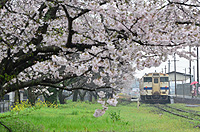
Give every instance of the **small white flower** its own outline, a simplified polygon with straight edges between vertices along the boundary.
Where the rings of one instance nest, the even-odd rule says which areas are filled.
[[[100,98],[104,98],[105,97],[105,93],[103,91],[99,91],[101,92],[98,92],[98,94]]]
[[[97,102],[103,105],[105,105],[105,101],[101,99],[100,98]]]
[[[49,96],[53,95],[55,93],[52,92],[48,94],[50,95]]]
[[[92,80],[90,77],[87,81],[87,83],[91,83],[91,79]]]
[[[97,109],[96,109],[94,114],[93,115],[94,117],[98,117],[103,115],[105,112],[104,108],[103,110]]]
[[[107,103],[112,106],[116,106],[118,102],[116,99],[112,98],[113,99],[109,99],[108,98]]]
[[[106,105],[102,105],[102,106],[104,110],[108,110],[108,107]]]
[[[116,99],[118,99],[119,98],[118,94],[114,95],[116,94],[113,94],[113,98]]]
[[[30,87],[25,87],[24,90],[26,90]]]

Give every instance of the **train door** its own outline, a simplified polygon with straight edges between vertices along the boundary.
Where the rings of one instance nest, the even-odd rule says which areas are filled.
[[[153,92],[152,90],[153,93],[151,94],[155,95],[159,95],[160,93],[160,81],[159,77],[153,77],[153,81],[152,79],[153,83],[153,90],[152,88]]]

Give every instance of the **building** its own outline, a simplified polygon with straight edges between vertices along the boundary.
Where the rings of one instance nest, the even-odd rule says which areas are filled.
[[[193,80],[193,75],[189,74],[187,74],[179,72],[171,71],[173,72],[166,73],[169,75],[170,89],[170,93],[171,95],[175,95],[175,93],[178,95],[190,95],[191,91],[190,93],[191,90],[190,83],[190,77],[191,79],[191,83],[194,79]],[[175,77],[176,74],[176,79]],[[175,86],[176,83],[176,87]],[[176,92],[175,91],[176,88]]]

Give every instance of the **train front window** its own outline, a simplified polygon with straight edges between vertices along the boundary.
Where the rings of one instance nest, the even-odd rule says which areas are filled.
[[[144,82],[152,82],[152,77],[144,77]]]
[[[158,78],[154,78],[154,83],[158,83]]]
[[[168,77],[160,77],[160,82],[168,82],[168,80],[169,82]]]

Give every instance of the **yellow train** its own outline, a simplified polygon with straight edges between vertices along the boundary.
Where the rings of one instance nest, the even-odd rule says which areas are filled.
[[[140,81],[140,97],[142,102],[155,103],[168,103],[170,102],[169,91],[169,76],[168,74],[160,73],[147,73],[149,74],[145,74]]]

